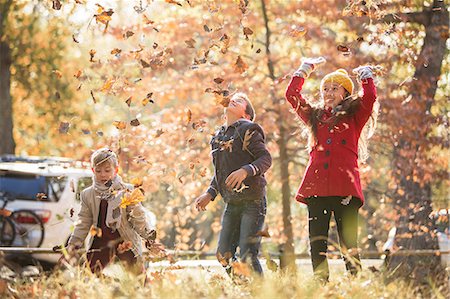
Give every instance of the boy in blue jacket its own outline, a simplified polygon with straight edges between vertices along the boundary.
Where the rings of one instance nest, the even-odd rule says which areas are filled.
[[[226,204],[222,219],[222,229],[220,233],[216,256],[223,266],[229,269],[231,259],[235,258],[236,247],[239,246],[241,260],[245,262],[250,259],[253,270],[257,273],[262,274],[262,269],[258,257],[261,239],[258,232],[262,230],[266,213],[266,180],[263,174],[271,167],[272,159],[266,147],[264,131],[258,124],[254,123],[255,112],[251,103],[246,94],[242,93],[236,93],[231,98],[229,104],[225,109],[226,123],[216,133],[210,142],[212,151],[213,162],[215,171],[208,190],[195,200],[196,209],[203,212],[209,203],[220,193]]]

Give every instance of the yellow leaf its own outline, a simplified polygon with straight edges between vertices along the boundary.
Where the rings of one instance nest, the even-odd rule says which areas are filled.
[[[139,188],[135,188],[131,193],[127,191],[124,195],[121,200],[121,204],[120,206],[121,208],[125,208],[130,205],[136,204],[145,200],[145,197],[142,192]]]
[[[101,88],[100,91],[103,92],[108,92],[110,91],[112,87],[115,82],[116,81],[112,78],[111,78],[107,80]]]
[[[244,139],[242,149],[244,151],[249,151],[248,147],[250,142],[250,140],[254,134],[256,132],[254,131],[250,132],[250,130],[248,130],[245,132]]]

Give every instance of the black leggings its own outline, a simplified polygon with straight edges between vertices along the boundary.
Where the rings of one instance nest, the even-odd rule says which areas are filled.
[[[343,255],[347,270],[354,275],[361,269],[360,259],[357,247],[358,231],[358,210],[361,205],[361,201],[354,196],[350,201],[344,197],[314,197],[307,199],[309,218],[309,231],[312,263],[315,276],[321,280],[328,281],[329,277],[329,270],[326,256],[328,243],[328,236],[331,213],[333,212],[337,226],[341,251]]]

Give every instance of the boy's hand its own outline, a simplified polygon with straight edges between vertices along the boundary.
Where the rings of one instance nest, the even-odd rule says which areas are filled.
[[[212,198],[212,196],[208,193],[206,192],[198,197],[195,201],[195,206],[198,211],[204,211],[206,210],[206,206],[211,202]]]
[[[247,171],[241,168],[231,173],[227,178],[225,182],[227,186],[230,190],[232,190],[241,186],[243,181],[246,179],[247,175]]]

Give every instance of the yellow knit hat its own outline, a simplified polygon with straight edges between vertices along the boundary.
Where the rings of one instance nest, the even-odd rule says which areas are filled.
[[[320,89],[322,90],[324,84],[328,82],[338,83],[342,86],[351,94],[353,93],[354,85],[346,70],[342,69],[339,69],[334,72],[330,73],[325,76],[324,77],[321,82]]]

